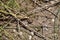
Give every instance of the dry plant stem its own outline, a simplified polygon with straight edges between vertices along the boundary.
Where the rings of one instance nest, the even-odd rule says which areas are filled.
[[[20,20],[20,23],[22,26],[24,28],[30,31],[30,32],[34,32],[34,36],[35,34],[36,36],[45,40],[47,40],[47,38],[41,34],[37,32],[33,29],[24,25]]]
[[[5,36],[6,36],[12,40],[16,40],[12,37],[12,35],[8,33],[8,32],[4,30]]]
[[[19,19],[17,21],[17,32],[21,32],[20,31]]]
[[[60,2],[56,2],[56,3],[45,6],[44,6],[40,4],[34,0],[32,0],[33,2],[34,3],[38,5],[40,7],[45,8],[49,9],[48,8],[56,6],[60,4]]]
[[[42,5],[37,3],[37,2],[33,0],[34,3],[40,7],[41,7],[43,8],[40,8],[49,12],[55,16],[56,17],[57,17],[54,13],[48,10],[46,10],[50,7],[56,6],[56,5],[60,4],[60,2],[57,2],[51,5],[50,5],[42,7],[42,6]]]
[[[8,27],[3,28],[6,29],[16,29],[16,27],[12,28]]]
[[[56,24],[57,18],[55,16],[54,21],[55,19],[54,24],[54,34],[56,33],[57,32],[55,32],[57,24],[56,26]],[[54,39],[55,40],[56,40],[56,36],[54,35]]]
[[[30,17],[25,16],[27,17],[20,16],[22,15],[19,16],[21,18],[17,18],[19,17],[10,10],[7,8],[6,9],[10,12],[3,11],[5,10],[0,10],[1,13],[5,14],[9,15],[8,14],[13,16],[14,18],[19,19],[24,19],[24,18],[28,19]]]
[[[20,7],[16,0],[15,1],[15,2],[19,8],[20,8]]]
[[[16,14],[12,13],[9,13],[3,10],[0,10],[0,12],[5,14],[9,14],[16,18]]]
[[[18,22],[17,26],[18,24],[18,31],[20,28],[19,29],[20,25],[19,27],[19,21],[15,14],[13,14],[8,8],[9,13],[10,11],[10,15],[12,15]],[[0,11],[1,12],[5,14],[9,14],[8,12],[1,10]],[[6,24],[5,28],[7,26]]]
[[[57,22],[58,20],[55,16],[54,21],[55,19],[54,24],[54,34],[56,33],[57,34],[56,30],[57,32],[56,28],[57,30],[58,25]],[[55,14],[58,16],[60,9],[57,10],[59,11]],[[56,39],[56,35],[54,35],[54,39],[55,40],[59,40],[57,39]]]
[[[13,20],[11,19],[8,23],[4,25],[4,30],[8,24]]]
[[[5,6],[10,9],[13,10],[11,7],[7,6],[1,1],[0,2],[1,2],[3,6]],[[19,9],[20,7],[16,0],[15,1],[15,2],[17,5]]]
[[[27,33],[32,36],[30,31],[22,27],[21,26],[21,31],[23,31]]]
[[[10,7],[6,5],[1,1],[0,1],[3,7],[5,7],[11,10],[15,10]]]
[[[13,9],[9,7],[6,5],[4,3],[0,1],[2,3],[2,6],[4,6],[8,12],[5,11],[3,10],[0,10],[0,12],[3,12],[4,14],[9,14],[12,15],[14,18],[22,19],[23,18],[24,19],[24,18],[27,18],[28,19],[29,17],[26,16],[26,17],[23,17],[23,16],[19,15],[19,17],[18,17],[18,15],[15,14],[11,10]],[[19,17],[21,17],[19,18]]]
[[[3,30],[3,31],[6,37],[7,36],[9,38],[11,39],[9,40],[14,40],[14,39],[11,34],[10,35],[7,31]],[[10,20],[4,27],[5,30],[6,28],[6,26],[13,20]],[[10,28],[9,27],[9,29],[10,29]]]
[[[9,14],[13,16],[14,18],[19,19],[25,19],[25,18],[29,20],[29,17],[25,16],[26,17],[19,15],[19,16],[15,14],[11,11],[13,9],[11,8],[6,5],[3,5],[5,4],[0,1],[4,7],[5,7],[8,12],[4,11],[5,10],[0,10],[0,12],[4,13],[5,14]]]

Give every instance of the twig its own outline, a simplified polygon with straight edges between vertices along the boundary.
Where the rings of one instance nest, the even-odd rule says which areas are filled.
[[[21,32],[20,31],[19,19],[17,21],[17,32]]]
[[[36,36],[45,40],[47,40],[47,38],[34,30],[34,29],[31,28],[26,26],[20,21],[20,23],[22,26],[24,28],[30,31],[30,32],[34,32],[34,36],[35,34]]]
[[[6,27],[11,21],[12,21],[11,19],[8,23],[3,26],[4,30]]]
[[[53,14],[55,17],[57,17],[54,13],[48,10],[47,10],[49,7],[52,7],[57,5],[60,4],[60,2],[57,2],[51,5],[53,5],[45,6],[45,7],[42,7],[42,5],[41,4],[39,4],[35,0],[32,0],[36,5],[38,5],[39,7],[42,7],[41,9],[43,9],[51,13],[51,14]],[[46,9],[47,8],[47,9]]]

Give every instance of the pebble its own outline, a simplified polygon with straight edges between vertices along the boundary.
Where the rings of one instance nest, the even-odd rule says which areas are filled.
[[[54,1],[50,1],[51,4],[54,4],[56,2]]]
[[[48,30],[48,28],[42,28],[45,29],[47,32]]]
[[[54,35],[56,36],[58,34],[55,33]]]
[[[49,5],[44,5],[47,7]]]
[[[13,31],[14,32],[16,32],[15,28]]]
[[[31,34],[29,37],[29,40],[33,39],[32,38]]]
[[[20,32],[18,33],[21,35],[24,33]]]
[[[32,35],[34,35],[34,32],[31,32]]]
[[[52,23],[53,22],[56,20],[52,19]]]
[[[51,10],[52,8],[51,7],[47,10]]]
[[[15,34],[14,36],[16,37],[18,35]]]

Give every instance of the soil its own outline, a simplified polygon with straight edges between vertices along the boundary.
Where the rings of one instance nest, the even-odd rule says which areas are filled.
[[[48,0],[47,2],[43,0],[44,1],[40,0],[16,0],[17,4],[19,4],[19,8],[15,8],[13,7],[12,9],[6,8],[6,9],[2,6],[0,6],[0,10],[3,10],[9,13],[11,10],[11,13],[9,14],[2,12],[0,12],[0,26],[2,30],[0,30],[0,33],[1,40],[60,40],[60,0],[50,0],[52,1]],[[7,0],[2,0],[2,4],[3,2],[6,6],[8,4],[5,4],[9,1]],[[15,16],[16,13],[17,16]]]

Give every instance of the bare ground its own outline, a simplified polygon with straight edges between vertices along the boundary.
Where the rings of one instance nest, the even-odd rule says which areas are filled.
[[[4,5],[5,6],[0,6],[0,35],[1,39],[0,40],[60,40],[60,1],[59,0],[55,0],[46,2],[41,0],[16,0],[17,4],[16,2],[17,6],[16,4],[17,8],[14,7],[16,6],[11,4],[11,6],[8,2],[8,0],[2,0],[0,3],[3,3]],[[12,1],[11,3],[13,3]],[[8,4],[8,8],[7,6]],[[4,11],[1,11],[2,10]]]

